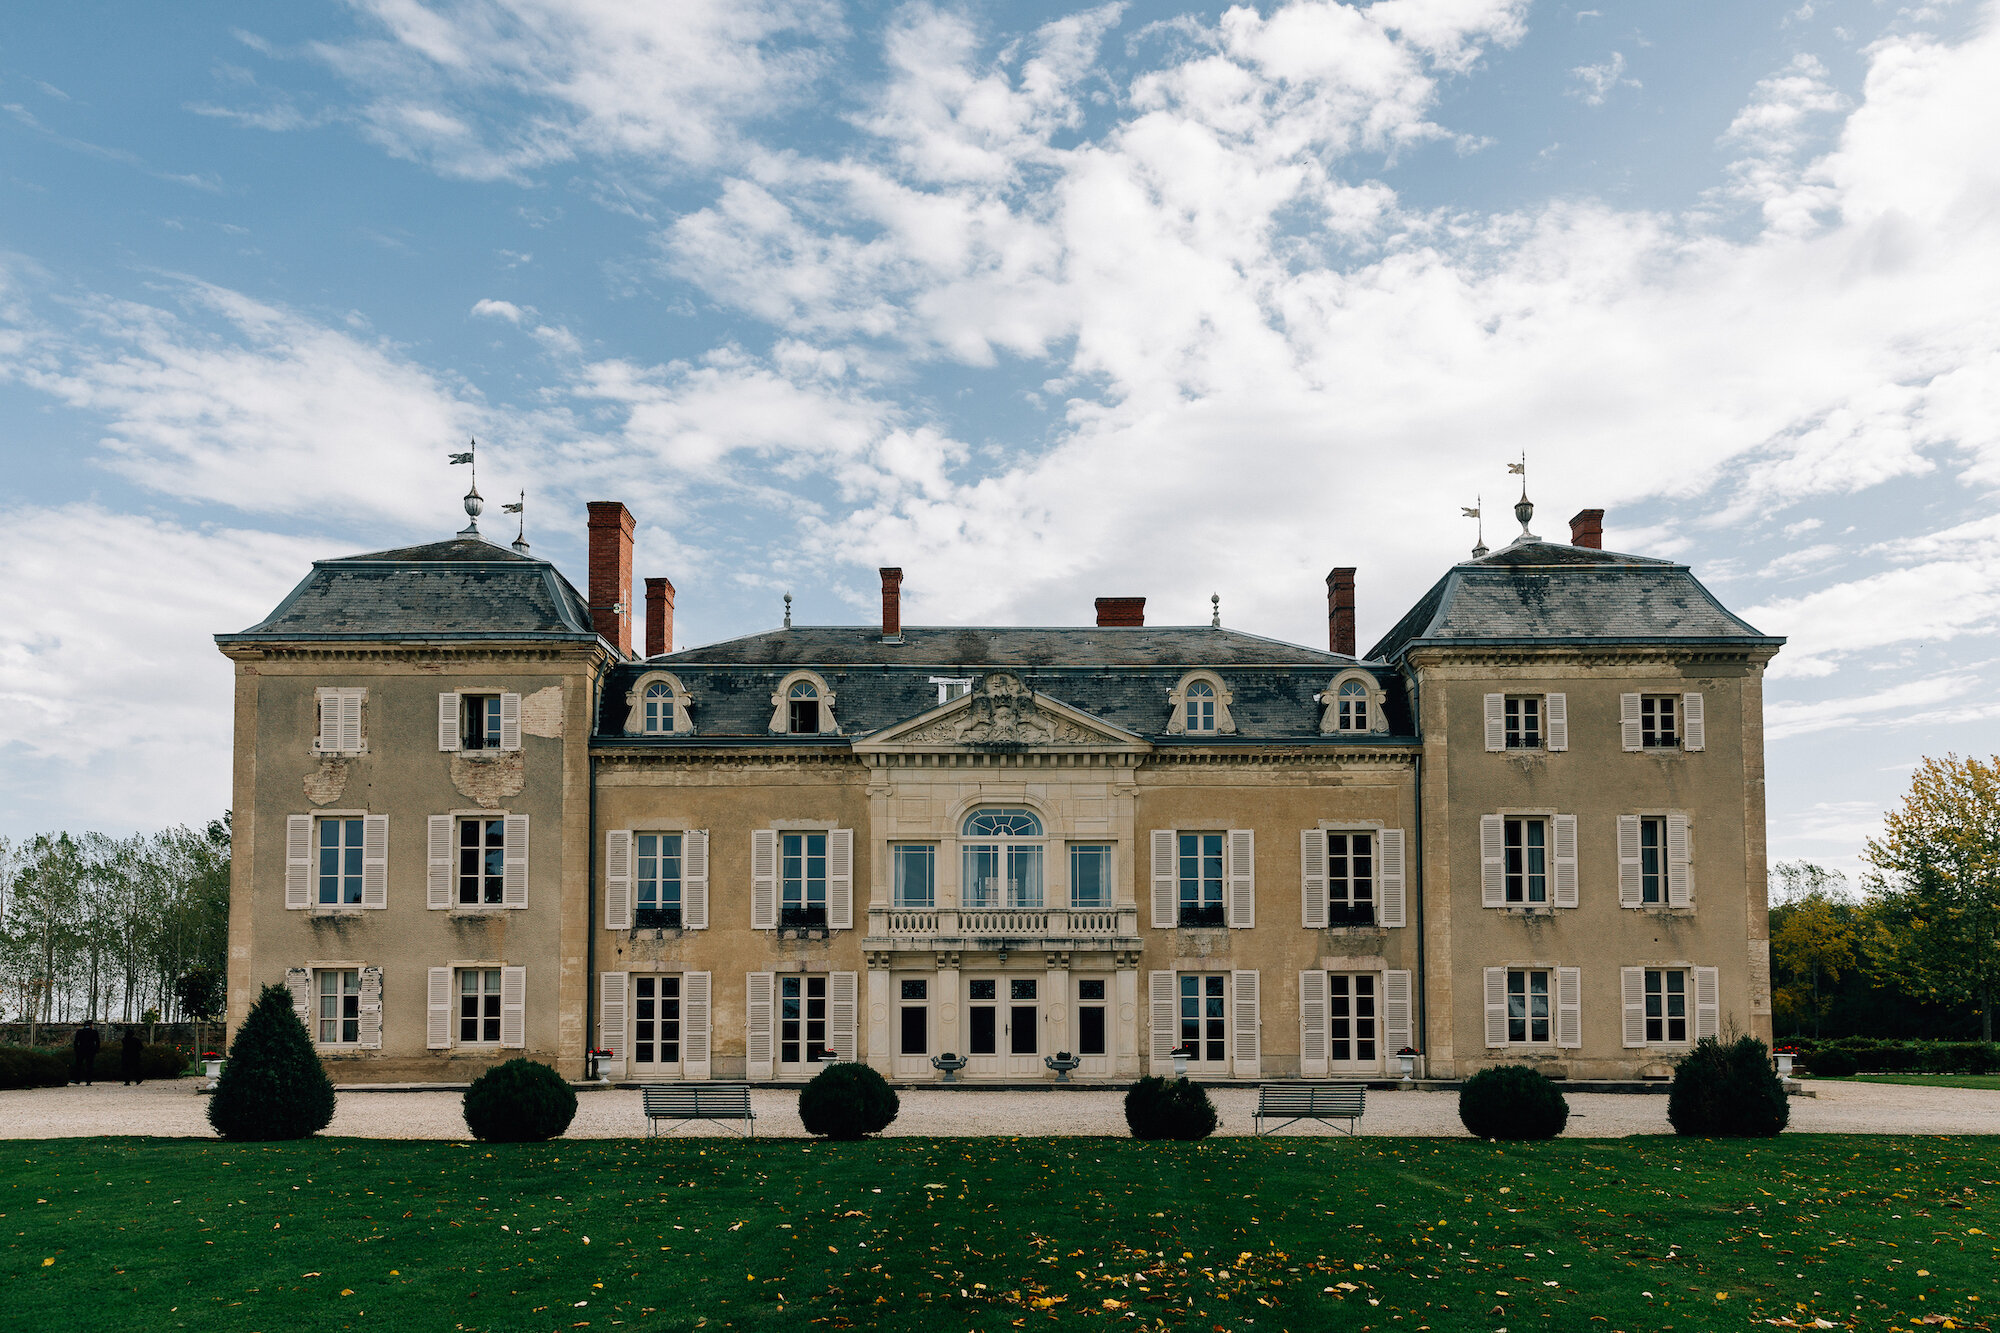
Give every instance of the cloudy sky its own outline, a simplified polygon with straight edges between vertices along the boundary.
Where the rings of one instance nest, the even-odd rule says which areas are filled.
[[[1846,867],[1922,753],[2000,751],[2000,154],[2000,7],[1971,0],[1590,0],[1305,0],[1226,9],[1151,3],[844,6],[832,0],[354,0],[349,3],[21,6],[0,35],[0,834],[204,819],[226,804],[229,672],[208,637],[258,620],[318,557],[442,537],[463,522],[447,450],[476,435],[488,499],[527,490],[529,540],[580,579],[584,500],[622,498],[639,517],[639,571],[676,581],[679,647],[774,625],[789,589],[802,623],[863,622],[875,613],[875,566],[902,564],[914,622],[1087,623],[1096,594],[1145,594],[1155,622],[1205,622],[1212,592],[1231,626],[1319,643],[1327,567],[1357,564],[1364,646],[1473,543],[1460,505],[1511,502],[1504,463],[1525,451],[1544,536],[1585,505],[1608,509],[1608,546],[1683,559],[1754,625],[1792,637],[1769,681],[1772,852]]]

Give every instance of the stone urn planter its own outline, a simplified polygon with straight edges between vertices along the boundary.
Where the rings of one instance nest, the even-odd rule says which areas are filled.
[[[1777,1066],[1777,1071],[1782,1080],[1792,1078],[1795,1052],[1781,1049],[1774,1054]]]
[[[1083,1061],[1066,1051],[1059,1051],[1055,1056],[1044,1058],[1045,1066],[1056,1073],[1056,1082],[1064,1083],[1069,1081],[1068,1074],[1080,1066]]]
[[[947,1052],[931,1060],[933,1067],[943,1073],[943,1082],[948,1083],[956,1082],[954,1076],[956,1072],[965,1068],[968,1062],[966,1058]]]
[[[1419,1053],[1414,1048],[1404,1047],[1395,1054],[1399,1065],[1402,1081],[1408,1083],[1413,1081],[1415,1063]]]

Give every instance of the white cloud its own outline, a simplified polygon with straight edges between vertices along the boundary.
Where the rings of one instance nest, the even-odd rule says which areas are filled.
[[[1638,80],[1625,77],[1626,59],[1622,52],[1613,51],[1608,59],[1597,64],[1575,67],[1570,71],[1576,85],[1570,92],[1589,106],[1601,106],[1619,86],[1638,88],[1642,86]]]
[[[517,326],[523,321],[524,311],[520,306],[508,301],[488,298],[484,298],[474,303],[470,313],[476,316],[502,319]]]
[[[1977,676],[1965,673],[1953,673],[1910,681],[1850,697],[1808,700],[1777,700],[1765,708],[1766,737],[1774,741],[1836,728],[1851,729],[1858,723],[1905,725],[1932,723],[1947,715],[1936,706],[1961,698],[1981,688]]]

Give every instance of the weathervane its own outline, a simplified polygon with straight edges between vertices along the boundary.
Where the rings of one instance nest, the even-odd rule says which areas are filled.
[[[476,485],[476,464],[475,459],[476,439],[470,440],[468,451],[447,454],[451,465],[471,465],[473,469],[471,486],[463,500],[464,507],[469,519],[467,527],[459,532],[460,537],[476,537],[480,535],[477,528],[477,518],[483,510],[483,498],[479,495]]]
[[[1525,452],[1523,451],[1520,462],[1507,464],[1509,474],[1516,474],[1522,476],[1522,488],[1521,497],[1514,507],[1515,516],[1522,526],[1522,532],[1510,545],[1525,542],[1540,542],[1540,538],[1531,532],[1529,525],[1534,512],[1534,506],[1527,496]]]
[[[525,491],[523,488],[517,503],[503,505],[503,512],[520,516],[520,524],[515,542],[511,544],[513,549],[525,556],[529,551],[529,544],[525,540]]]
[[[1471,517],[1478,521],[1476,544],[1471,553],[1474,558],[1481,558],[1488,554],[1489,549],[1483,541],[1483,497],[1476,494],[1474,507],[1462,507],[1462,516]]]
[[[783,596],[784,611],[783,627],[789,630],[792,626],[792,611],[793,595],[788,592]]]
[[[1211,627],[1220,627],[1219,599],[1219,593],[1213,593],[1211,596],[1212,612]]]

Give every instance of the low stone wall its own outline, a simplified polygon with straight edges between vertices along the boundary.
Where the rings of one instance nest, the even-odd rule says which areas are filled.
[[[159,1043],[192,1046],[195,1025],[184,1023],[159,1023],[155,1024],[134,1024],[148,1044]],[[45,1049],[70,1047],[75,1033],[82,1025],[79,1021],[33,1025],[34,1045]],[[24,1022],[0,1022],[0,1046],[30,1046],[31,1025]],[[101,1040],[109,1045],[122,1040],[127,1023],[113,1021],[96,1023]],[[224,1035],[220,1020],[202,1026],[204,1039],[215,1050]]]

